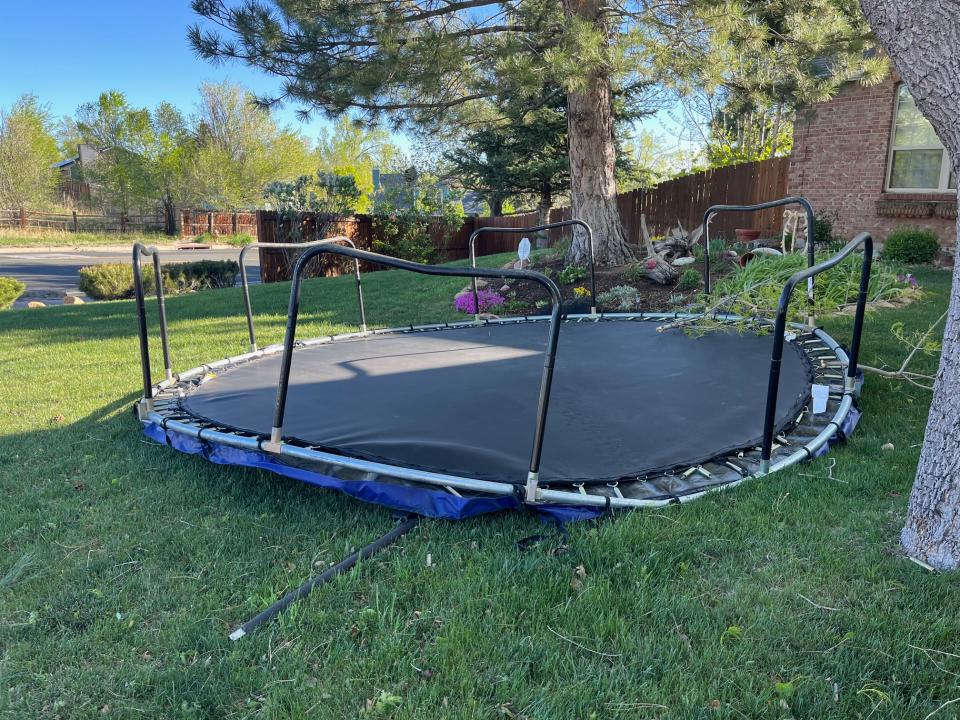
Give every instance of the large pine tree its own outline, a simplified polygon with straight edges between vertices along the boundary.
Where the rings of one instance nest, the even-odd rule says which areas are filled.
[[[486,0],[298,0],[249,0],[232,4],[223,0],[194,0],[193,8],[216,26],[194,27],[189,36],[199,55],[212,59],[232,58],[257,66],[284,79],[279,99],[289,99],[334,115],[349,112],[372,119],[387,116],[395,124],[433,133],[450,132],[459,122],[474,120],[479,109],[509,99],[514,107],[526,101],[533,111],[544,101],[542,89],[552,84],[567,96],[572,209],[595,229],[598,259],[609,264],[631,260],[616,205],[613,90],[630,103],[632,88],[646,88],[641,76],[650,66],[629,59],[637,38],[631,34],[626,11],[595,0],[517,0],[509,3]],[[585,237],[577,234],[570,252],[573,260],[586,258]]]

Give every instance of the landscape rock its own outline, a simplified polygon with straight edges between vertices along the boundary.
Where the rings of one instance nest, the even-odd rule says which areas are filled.
[[[696,261],[694,257],[690,256],[686,257],[681,257],[677,258],[672,261],[672,265],[676,267],[680,267],[692,264]]]
[[[63,305],[85,304],[85,301],[81,298],[76,296],[70,295],[64,296]]]
[[[27,308],[40,308],[47,307],[47,305],[40,301],[31,301],[27,303]]]

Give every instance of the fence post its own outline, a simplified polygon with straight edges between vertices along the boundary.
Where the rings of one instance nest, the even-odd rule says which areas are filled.
[[[207,230],[212,237],[213,233],[213,213],[208,211],[207,216]]]
[[[235,210],[232,214],[231,223],[231,233],[235,236],[238,232],[238,214]]]
[[[125,234],[127,230],[127,217],[126,213],[121,213],[120,217],[121,233]]]
[[[27,229],[27,217],[25,209],[21,208],[19,212],[19,225],[21,229]]]
[[[73,224],[73,228],[74,232],[79,232],[78,217],[76,210],[72,210]]]

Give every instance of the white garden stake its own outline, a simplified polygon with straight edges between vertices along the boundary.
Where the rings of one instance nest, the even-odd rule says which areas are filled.
[[[529,257],[531,250],[531,244],[528,237],[523,237],[520,242],[518,248],[518,256],[521,262],[520,269],[523,269],[523,264]]]

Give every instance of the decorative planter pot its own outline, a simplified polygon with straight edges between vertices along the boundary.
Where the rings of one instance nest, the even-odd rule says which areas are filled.
[[[756,229],[747,229],[739,228],[734,230],[738,242],[754,242],[760,237],[761,231]]]

